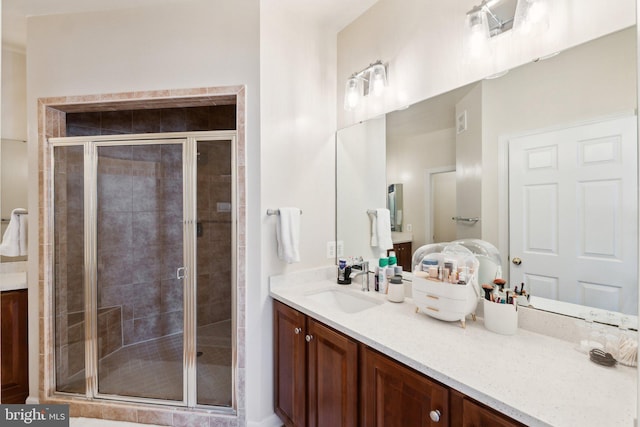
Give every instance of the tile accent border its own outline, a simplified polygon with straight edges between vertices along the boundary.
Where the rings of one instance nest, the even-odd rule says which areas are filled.
[[[233,427],[246,425],[245,387],[246,267],[246,90],[244,86],[226,86],[88,95],[39,98],[37,108],[38,132],[38,178],[39,196],[38,200],[39,236],[38,254],[39,336],[39,403],[69,403],[71,416],[174,426]],[[55,371],[54,358],[54,344],[53,239],[53,195],[51,191],[51,148],[47,138],[66,136],[66,112],[121,110],[136,108],[182,108],[209,105],[227,105],[236,102],[237,151],[236,156],[237,250],[236,257],[236,350],[237,354],[235,392],[237,407],[236,415],[227,415],[211,410],[141,404],[129,404],[106,401],[93,401],[80,397],[55,394],[53,387]]]

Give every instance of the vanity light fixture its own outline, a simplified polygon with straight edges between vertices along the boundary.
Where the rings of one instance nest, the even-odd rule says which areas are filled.
[[[387,75],[388,65],[384,64],[380,59],[361,70],[351,75],[346,84],[345,91],[344,106],[345,110],[354,110],[359,104],[361,97],[370,95],[379,96],[383,93],[385,88],[388,84],[388,80]]]
[[[485,38],[493,37],[511,29],[514,23],[514,18],[519,0],[484,0],[478,5],[473,7],[467,14],[467,25],[473,34],[483,34]]]
[[[546,29],[548,26],[548,0],[518,0],[514,18],[514,28],[524,33],[528,33],[535,27]]]
[[[467,38],[471,55],[478,56],[485,54],[488,49],[488,40],[493,37],[512,29],[526,33],[535,27],[541,28],[548,25],[548,0],[484,0],[467,12],[466,21]]]

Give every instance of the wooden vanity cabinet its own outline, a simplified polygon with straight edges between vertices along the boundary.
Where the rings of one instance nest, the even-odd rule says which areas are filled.
[[[363,346],[361,353],[361,384],[362,426],[389,427],[402,427],[411,426],[420,427],[449,425],[449,389],[444,386],[382,354]]]
[[[275,412],[287,426],[331,427],[340,426],[358,426],[358,346],[357,342],[334,330],[277,301],[274,301],[274,338]]]
[[[451,426],[470,427],[524,427],[526,426],[488,407],[477,402],[465,395],[455,390],[450,390],[450,397],[451,421]]]
[[[397,261],[397,265],[402,266],[403,271],[412,271],[412,242],[406,242],[402,243],[393,243],[393,250],[396,254]]]
[[[1,367],[0,374],[1,385],[0,400],[1,404],[24,404],[28,394],[28,298],[26,289],[1,292],[0,300],[0,335],[1,339],[0,350],[0,363]]]
[[[275,411],[287,427],[301,426],[318,427],[419,427],[423,426],[482,427],[523,427],[524,425],[434,380],[379,352],[340,333],[286,305],[274,300],[274,357]]]

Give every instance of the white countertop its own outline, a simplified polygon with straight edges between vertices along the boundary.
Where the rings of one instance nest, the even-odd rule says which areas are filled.
[[[412,233],[408,232],[391,232],[392,238],[392,242],[395,244],[411,242],[413,241],[413,237]]]
[[[0,273],[0,291],[6,291],[22,289],[27,289],[26,272],[12,272],[10,273]]]
[[[590,361],[588,356],[575,350],[570,342],[520,329],[512,337],[493,333],[484,328],[482,318],[474,322],[468,319],[466,329],[461,328],[457,322],[444,322],[416,312],[411,299],[405,299],[404,303],[389,303],[384,295],[368,292],[369,297],[381,299],[384,303],[357,313],[348,314],[315,302],[305,295],[325,289],[337,288],[361,294],[360,284],[336,285],[330,269],[316,269],[307,274],[298,273],[271,277],[271,296],[276,299],[429,376],[529,426],[632,426],[636,415],[636,369],[619,365],[612,368],[599,366]]]

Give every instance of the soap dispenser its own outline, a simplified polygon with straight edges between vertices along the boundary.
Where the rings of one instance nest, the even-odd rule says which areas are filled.
[[[401,275],[395,275],[391,280],[389,284],[387,296],[388,300],[392,302],[404,302],[404,286]]]

